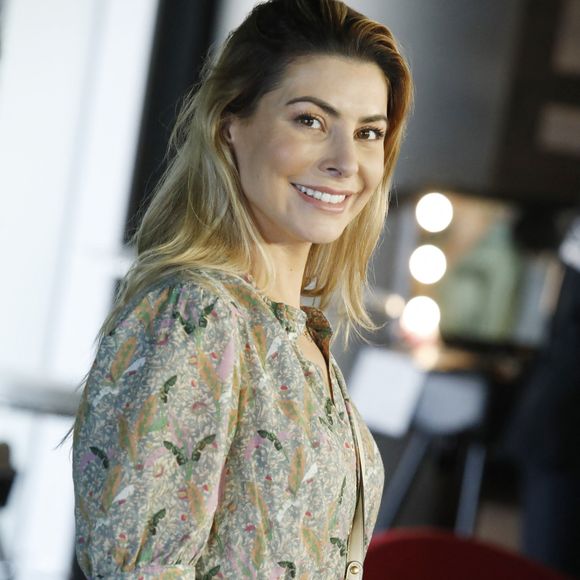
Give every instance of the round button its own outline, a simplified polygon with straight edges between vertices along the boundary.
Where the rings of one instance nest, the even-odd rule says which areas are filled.
[[[351,563],[348,570],[349,572],[355,575],[358,575],[360,572],[360,566],[356,563]]]

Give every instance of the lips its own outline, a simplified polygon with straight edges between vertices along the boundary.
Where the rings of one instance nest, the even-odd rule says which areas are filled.
[[[344,190],[337,190],[322,186],[316,186],[294,183],[292,184],[300,193],[309,198],[330,205],[339,205],[343,203],[348,196],[352,195],[352,192]]]

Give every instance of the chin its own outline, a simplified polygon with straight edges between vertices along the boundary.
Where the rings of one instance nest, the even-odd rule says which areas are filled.
[[[338,240],[341,236],[344,230],[339,231],[327,232],[316,232],[316,234],[310,231],[309,235],[305,236],[306,240],[313,244],[327,244],[332,243]]]

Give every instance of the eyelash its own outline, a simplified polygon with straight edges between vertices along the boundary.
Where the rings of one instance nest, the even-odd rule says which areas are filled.
[[[299,124],[301,124],[308,128],[313,128],[306,122],[317,121],[322,125],[324,125],[323,120],[316,115],[308,113],[304,113],[297,116],[294,120]],[[363,127],[357,131],[358,133],[365,132],[373,132],[377,135],[375,139],[363,139],[369,141],[381,141],[385,136],[385,130],[379,127],[369,126],[367,127]]]
[[[371,131],[375,133],[376,135],[376,139],[367,139],[370,140],[375,140],[380,141],[381,139],[382,141],[385,136],[385,130],[382,129],[378,127],[363,127],[363,128],[359,130],[359,132],[364,131]]]
[[[318,121],[322,126],[323,124],[323,120],[317,116],[312,114],[306,113],[304,113],[299,115],[295,118],[296,122],[305,126],[308,128],[312,128],[305,122],[310,121]]]

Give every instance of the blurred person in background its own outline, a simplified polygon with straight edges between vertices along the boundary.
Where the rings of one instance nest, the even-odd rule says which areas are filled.
[[[510,427],[507,445],[521,467],[522,528],[522,549],[528,556],[576,577],[580,578],[580,264],[580,217],[577,217],[560,247],[559,255],[564,267],[563,279],[556,308],[551,322],[549,334],[527,384],[522,402]]]
[[[344,578],[356,505],[364,517],[361,551],[366,551],[377,514],[383,486],[383,467],[375,442],[350,399],[341,374],[329,350],[332,330],[320,308],[301,306],[301,296],[314,297],[321,309],[335,296],[341,307],[341,326],[372,328],[362,302],[367,266],[386,217],[389,187],[411,99],[411,75],[388,29],[334,0],[272,0],[257,6],[229,37],[217,58],[206,65],[201,85],[185,101],[172,137],[173,157],[135,236],[137,257],[122,286],[117,302],[102,328],[96,358],[88,376],[74,429],[73,466],[76,499],[77,555],[81,568],[91,578],[242,578]]]

